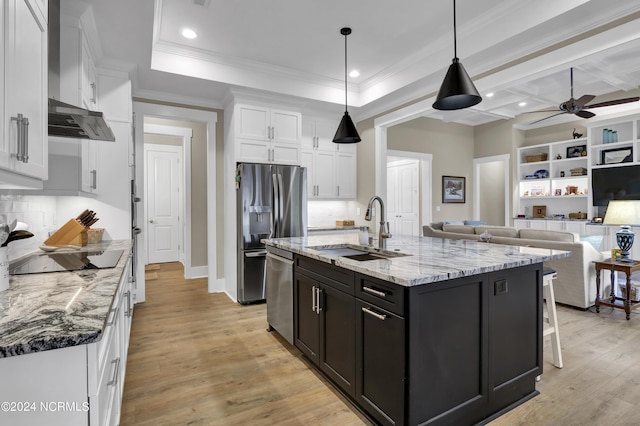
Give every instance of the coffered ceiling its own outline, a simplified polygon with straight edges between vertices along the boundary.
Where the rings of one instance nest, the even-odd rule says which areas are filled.
[[[458,55],[485,100],[475,107],[461,111],[441,112],[429,108],[453,56],[453,1],[400,0],[396,2],[377,0],[134,0],[87,0],[93,12],[100,43],[98,66],[124,68],[134,71],[134,96],[221,108],[229,88],[291,100],[302,107],[339,113],[344,107],[344,37],[339,33],[340,27],[351,26],[354,32],[348,37],[348,68],[360,70],[360,77],[348,79],[349,110],[357,121],[421,100],[413,114],[471,125],[512,118],[524,112],[555,107],[570,97],[569,68],[574,67],[574,95],[594,94],[597,102],[615,91],[615,97],[627,97],[640,86],[640,3],[636,0],[457,0]],[[187,26],[199,35],[189,41],[180,34]],[[551,125],[560,117],[545,121]],[[76,3],[81,0],[62,0]]]

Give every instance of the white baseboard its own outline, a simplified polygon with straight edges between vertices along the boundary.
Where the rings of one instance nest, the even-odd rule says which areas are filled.
[[[205,266],[199,266],[187,268],[185,266],[185,278],[188,279],[207,277],[208,275],[208,268],[205,264]]]

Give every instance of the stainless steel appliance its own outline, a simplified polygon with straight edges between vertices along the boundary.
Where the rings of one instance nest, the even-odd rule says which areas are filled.
[[[237,215],[238,255],[237,294],[238,302],[243,304],[264,301],[266,296],[266,249],[261,240],[267,238],[306,236],[307,220],[306,168],[292,166],[239,163],[236,170],[237,196]]]
[[[294,344],[293,339],[294,335],[293,324],[293,253],[273,247],[267,246],[267,250],[266,261],[267,265],[266,286],[267,308],[267,319],[270,329],[276,329],[289,343]]]

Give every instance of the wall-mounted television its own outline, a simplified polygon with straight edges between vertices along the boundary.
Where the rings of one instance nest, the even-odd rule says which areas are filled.
[[[591,188],[594,206],[607,206],[610,200],[640,200],[640,165],[633,165],[629,166],[623,166],[592,169],[592,184]]]

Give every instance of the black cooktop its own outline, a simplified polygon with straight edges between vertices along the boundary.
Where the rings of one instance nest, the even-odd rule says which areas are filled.
[[[9,272],[12,275],[30,274],[39,273],[83,270],[90,269],[97,269],[112,268],[116,266],[124,250],[110,250],[106,251],[74,252],[62,252],[36,253],[11,264]]]

